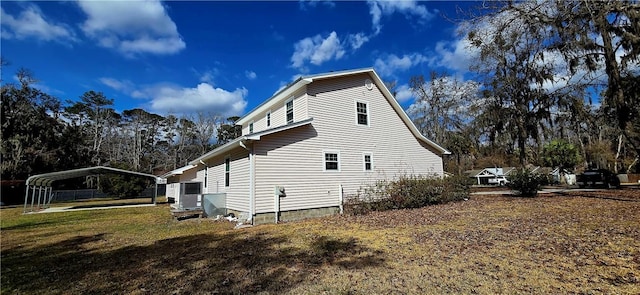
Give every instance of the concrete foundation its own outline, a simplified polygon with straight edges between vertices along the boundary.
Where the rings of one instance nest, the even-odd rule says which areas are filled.
[[[279,221],[292,221],[305,219],[310,218],[320,217],[332,215],[339,213],[339,206],[330,207],[307,209],[284,211],[279,212]],[[267,213],[259,213],[255,215],[253,223],[255,225],[262,224],[275,223],[275,212],[269,212]]]

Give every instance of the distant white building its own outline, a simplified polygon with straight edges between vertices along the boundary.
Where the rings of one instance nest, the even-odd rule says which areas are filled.
[[[515,171],[515,167],[502,167],[498,168],[495,167],[491,168],[486,168],[474,170],[469,170],[464,173],[469,177],[476,179],[476,185],[486,185],[490,184],[488,180],[503,177],[508,177],[509,174]]]

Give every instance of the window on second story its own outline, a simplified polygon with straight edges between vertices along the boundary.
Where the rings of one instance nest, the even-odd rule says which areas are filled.
[[[293,106],[293,99],[292,99],[286,102],[286,120],[287,124],[293,123],[294,119]]]
[[[254,129],[254,124],[252,121],[249,125],[249,133],[253,133]]]
[[[266,126],[269,127],[271,126],[271,112],[268,112],[266,115]]]
[[[368,108],[368,104],[365,102],[356,102],[356,104],[357,124],[362,125],[369,125]]]

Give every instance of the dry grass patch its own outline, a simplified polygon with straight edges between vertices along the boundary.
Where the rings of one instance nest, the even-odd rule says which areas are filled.
[[[609,193],[546,195],[531,199],[494,196],[476,196],[467,202],[452,203],[411,210],[375,212],[362,216],[339,216],[236,230],[229,223],[200,219],[177,221],[171,219],[167,206],[45,214],[22,215],[13,209],[2,209],[2,293],[42,294],[88,293],[92,294],[133,293],[189,294],[198,293],[241,294],[433,294],[451,293],[480,294],[513,293],[640,294],[640,200],[636,191],[615,191],[611,197]]]

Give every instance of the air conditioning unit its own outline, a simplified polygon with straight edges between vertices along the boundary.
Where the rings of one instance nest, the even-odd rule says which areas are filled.
[[[202,195],[198,194],[199,195],[185,195],[181,196],[180,200],[179,209],[187,209],[200,208]]]

